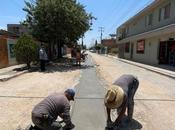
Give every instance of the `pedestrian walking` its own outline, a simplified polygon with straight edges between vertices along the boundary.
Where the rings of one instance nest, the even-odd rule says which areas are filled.
[[[75,91],[72,89],[68,89],[63,93],[54,93],[50,95],[43,100],[38,104],[36,105],[32,111],[32,120],[35,125],[35,127],[37,127],[42,130],[59,130],[60,126],[60,123],[55,121],[59,115],[62,118],[66,125],[65,126],[66,129],[71,129],[75,127],[73,123],[71,122],[70,111],[70,101],[73,100],[74,100]]]
[[[45,66],[46,62],[48,59],[48,57],[44,47],[44,44],[41,44],[41,47],[39,51],[40,67],[41,71],[45,71]]]
[[[128,121],[131,121],[133,116],[134,106],[134,98],[135,92],[136,92],[139,85],[139,81],[138,80],[135,76],[131,75],[123,75],[120,77],[110,86],[109,87],[105,96],[104,101],[106,107],[107,115],[107,127],[119,126],[119,123],[120,125],[122,119],[124,116],[127,107],[127,111]],[[110,116],[111,112],[111,109],[117,109],[118,116],[117,118],[113,123]]]

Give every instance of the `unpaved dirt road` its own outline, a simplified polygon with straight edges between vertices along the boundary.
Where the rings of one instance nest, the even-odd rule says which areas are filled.
[[[98,71],[101,77],[105,80],[106,84],[110,84],[114,82],[115,78],[116,79],[123,74],[132,74],[137,76],[140,82],[139,88],[136,94],[135,99],[135,105],[134,118],[139,125],[140,128],[132,128],[131,130],[141,129],[146,130],[174,130],[175,128],[175,80],[144,69],[118,61],[115,59],[110,58],[92,53],[90,53],[93,59],[96,63],[98,67]]]
[[[49,94],[55,92],[59,92],[64,90],[67,88],[74,86],[78,81],[80,74],[80,70],[75,68],[73,69],[68,68],[64,69],[63,68],[59,68],[59,66],[54,66],[56,67],[48,69],[49,71],[45,73],[39,72],[35,72],[24,74],[20,76],[5,82],[0,82],[0,130],[16,130],[16,128],[25,128],[30,122],[31,124],[31,111],[35,104],[37,103]]]
[[[132,74],[137,76],[140,82],[139,88],[136,94],[135,99],[135,107],[134,116],[135,124],[127,129],[122,129],[125,130],[174,130],[175,126],[175,80],[141,68],[118,61],[114,59],[92,53],[91,55],[96,64],[97,70],[100,76],[105,82],[106,84],[110,84],[116,79],[123,74]],[[36,103],[37,103],[49,94],[53,92],[59,92],[74,85],[78,82],[80,75],[80,70],[76,68],[60,68],[59,66],[55,66],[54,69],[52,67],[47,73],[35,72],[29,73],[22,75],[18,77],[5,82],[0,82],[0,130],[15,130],[20,127],[23,128],[31,122],[30,115],[32,109]]]

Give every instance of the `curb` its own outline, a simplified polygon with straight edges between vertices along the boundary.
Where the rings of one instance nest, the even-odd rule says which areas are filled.
[[[19,76],[23,74],[28,72],[28,70],[27,70],[20,72],[10,76],[8,76],[4,78],[0,78],[1,83],[2,82],[7,81],[11,79]]]
[[[113,58],[122,62],[133,65],[138,67],[143,68],[150,71],[163,75],[173,79],[175,79],[175,75],[167,73],[168,72],[162,72],[158,70],[157,71],[155,67],[155,69],[147,67],[141,65],[135,64],[137,63],[132,63],[133,61],[132,62],[121,59],[113,56],[107,55],[105,56],[112,58]],[[140,63],[139,62],[139,64],[140,64]]]

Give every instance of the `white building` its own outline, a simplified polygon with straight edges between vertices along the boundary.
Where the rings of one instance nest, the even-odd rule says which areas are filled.
[[[154,2],[140,12],[120,26],[117,30],[117,35],[118,39],[117,41],[119,48],[119,57],[143,63],[156,65],[157,64],[164,64],[175,65],[175,0],[155,0]]]

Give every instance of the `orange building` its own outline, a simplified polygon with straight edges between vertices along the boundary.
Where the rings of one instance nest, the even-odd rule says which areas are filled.
[[[16,37],[18,36],[14,34],[4,30],[0,30],[0,68],[6,67],[8,66],[17,64],[16,58],[15,58],[14,54],[13,47],[16,43],[18,37]]]

